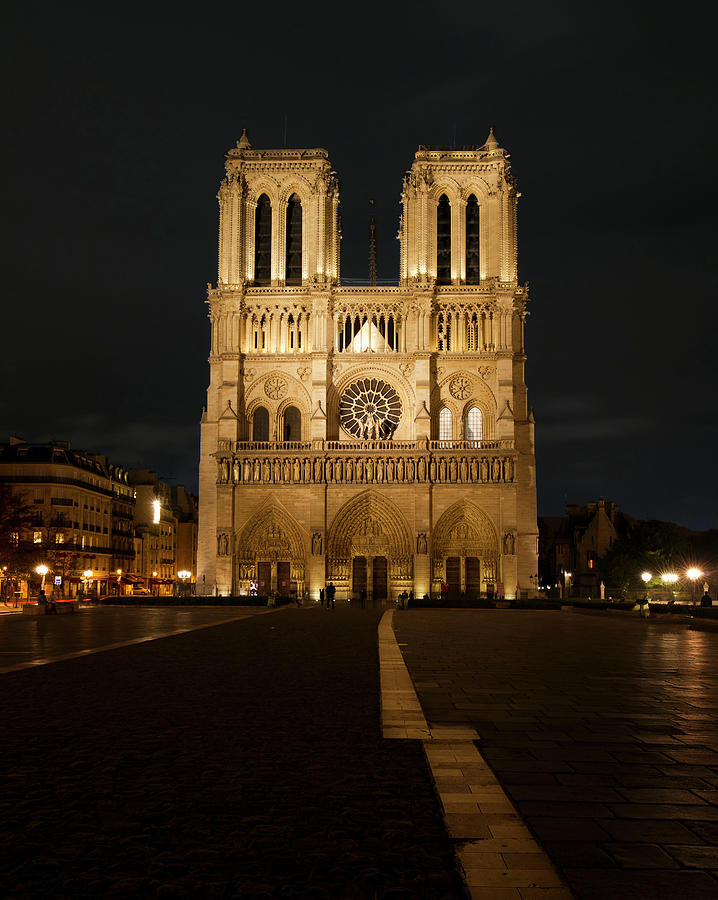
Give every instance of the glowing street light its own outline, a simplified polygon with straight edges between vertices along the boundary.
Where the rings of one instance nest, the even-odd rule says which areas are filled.
[[[45,578],[49,570],[47,566],[43,564],[37,566],[35,570],[37,574],[41,575],[41,590],[44,590]]]
[[[699,569],[695,567],[690,567],[686,572],[686,576],[690,579],[692,588],[692,602],[694,606],[696,601],[695,592],[696,580],[705,574]]]
[[[180,579],[182,583],[182,591],[183,595],[187,596],[187,583],[191,576],[191,571],[185,570],[180,570],[176,573]]]
[[[87,568],[83,573],[83,583],[85,596],[89,591],[88,584],[91,580],[93,576],[93,570]]]

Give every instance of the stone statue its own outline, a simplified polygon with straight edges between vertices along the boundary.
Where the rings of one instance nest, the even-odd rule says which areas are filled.
[[[354,474],[353,470],[354,466],[353,467],[353,462],[350,458],[346,464],[346,478],[347,482],[353,482],[353,478]]]
[[[465,483],[468,479],[468,467],[466,459],[462,457],[460,465],[460,480]]]
[[[251,473],[250,463],[248,459],[245,458],[243,468],[243,479],[246,484],[250,481]]]
[[[364,436],[366,440],[378,439],[379,424],[371,412],[372,411],[367,411],[364,424]]]
[[[301,476],[300,465],[299,460],[295,458],[293,462],[293,478],[295,482],[299,482]]]
[[[426,479],[426,462],[424,458],[420,457],[418,464],[418,480],[423,483]]]
[[[284,483],[289,483],[290,479],[290,463],[288,458],[284,458],[282,466],[283,474],[283,479]]]
[[[515,547],[515,540],[513,532],[506,532],[504,538],[504,553],[507,555],[513,555]]]
[[[475,483],[478,479],[478,464],[476,458],[471,460],[471,480]]]
[[[397,480],[403,483],[404,479],[404,461],[403,457],[400,457],[397,463]]]
[[[492,464],[492,481],[496,482],[500,481],[500,463],[498,458],[494,456]]]
[[[238,483],[240,479],[240,469],[238,460],[235,459],[233,465],[233,482]]]
[[[367,482],[373,482],[374,478],[374,464],[371,458],[366,461],[366,478]]]
[[[436,462],[433,457],[430,462],[429,469],[429,473],[431,482],[436,482],[437,471]]]
[[[257,458],[254,462],[254,468],[253,477],[255,482],[259,482],[261,477],[260,461]]]
[[[454,483],[457,479],[457,465],[456,458],[452,457],[449,463],[449,473],[450,481]]]
[[[262,463],[262,481],[266,483],[270,481],[271,473],[270,462],[266,459]]]
[[[420,532],[417,537],[417,553],[420,555],[427,555],[427,542],[426,533]]]
[[[486,457],[481,458],[481,482],[488,482],[489,470],[488,461]]]
[[[312,551],[313,555],[317,556],[322,554],[322,534],[319,532],[315,532],[312,537]]]

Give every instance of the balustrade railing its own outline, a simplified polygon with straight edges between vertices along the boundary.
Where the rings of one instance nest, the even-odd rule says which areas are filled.
[[[433,440],[404,441],[396,440],[344,440],[340,441],[328,440],[302,441],[237,441],[219,440],[218,445],[218,453],[253,452],[292,453],[299,452],[339,453],[396,452],[456,451],[513,450],[515,442],[511,439],[465,441]]]

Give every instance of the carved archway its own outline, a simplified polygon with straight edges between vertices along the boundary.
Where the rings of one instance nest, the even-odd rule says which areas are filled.
[[[250,582],[257,579],[259,564],[269,564],[273,579],[276,580],[276,572],[277,562],[289,563],[291,580],[297,584],[297,590],[303,592],[305,576],[305,562],[307,551],[306,538],[300,526],[287,510],[275,503],[269,503],[259,510],[247,521],[236,539],[234,556],[235,564],[235,578],[241,590],[248,589]]]
[[[413,547],[409,529],[405,519],[399,508],[386,497],[369,490],[363,492],[348,502],[340,509],[330,527],[328,535],[328,580],[347,588],[350,582],[353,559],[363,557],[368,559],[385,557],[387,561],[389,585],[392,591],[403,590],[405,585],[410,585],[413,572]]]
[[[466,560],[478,560],[480,567],[481,590],[486,590],[496,583],[499,576],[499,540],[495,526],[487,514],[477,505],[467,500],[463,500],[454,504],[443,513],[433,530],[432,541],[432,580],[435,590],[444,579],[449,580],[447,573],[447,560],[460,560],[461,583],[464,587],[466,583]]]

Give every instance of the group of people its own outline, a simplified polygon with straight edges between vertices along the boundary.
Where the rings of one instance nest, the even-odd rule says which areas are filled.
[[[320,603],[323,608],[326,600],[326,605],[327,609],[335,610],[335,602],[336,588],[332,581],[324,588],[320,589]]]

